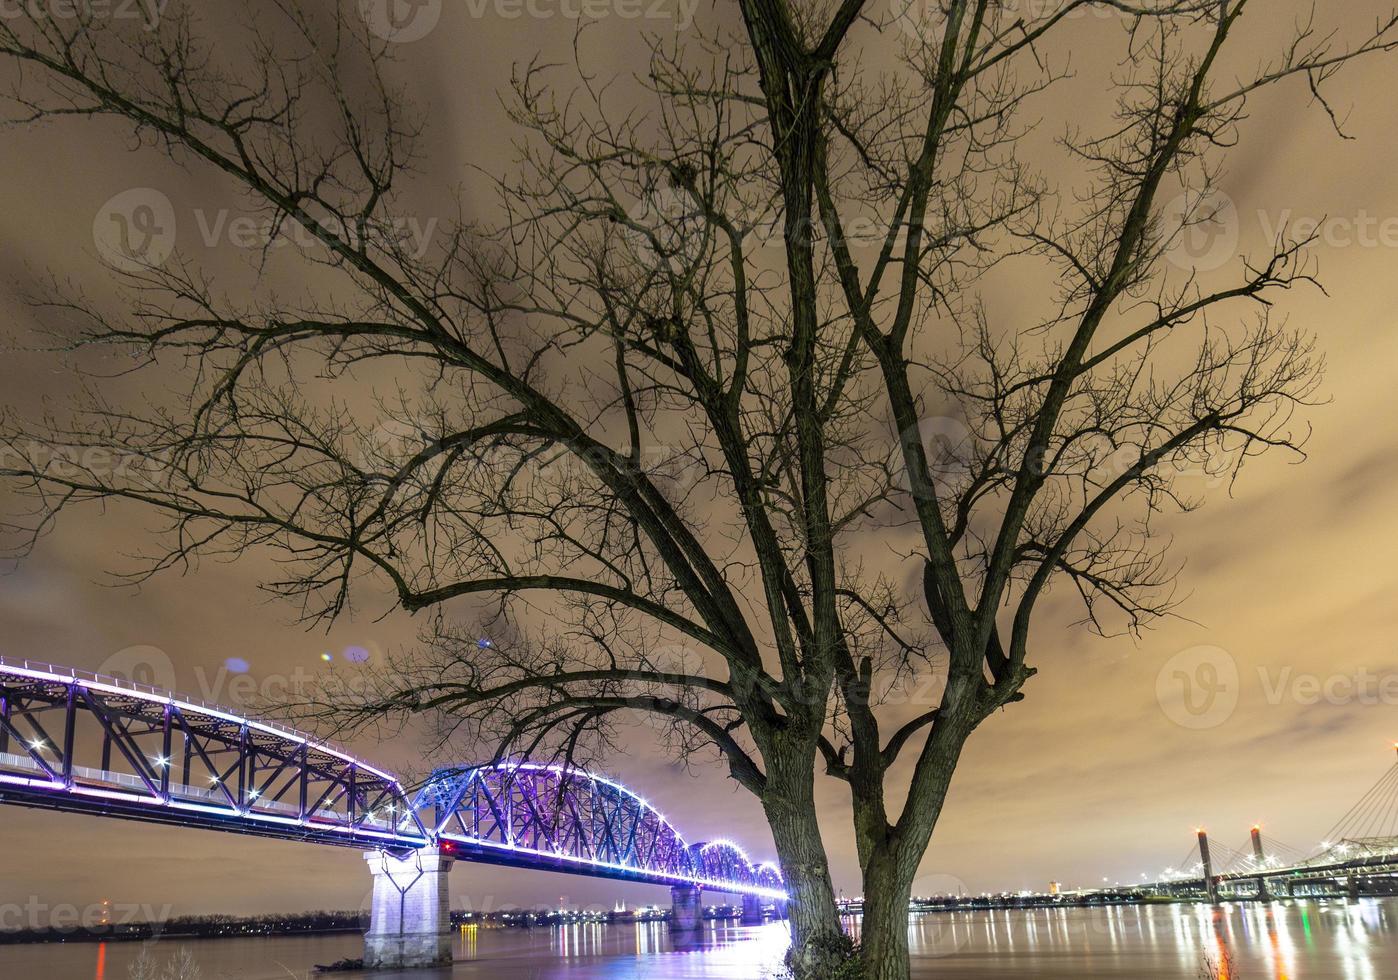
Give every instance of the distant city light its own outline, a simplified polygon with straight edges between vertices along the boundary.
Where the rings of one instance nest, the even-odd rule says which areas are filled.
[[[229,657],[224,662],[224,667],[232,673],[239,674],[244,674],[250,671],[250,665],[247,660],[239,657]]]

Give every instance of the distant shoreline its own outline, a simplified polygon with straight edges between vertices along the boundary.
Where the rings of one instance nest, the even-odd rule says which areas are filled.
[[[359,927],[340,927],[251,933],[210,933],[153,931],[146,933],[91,933],[84,931],[59,934],[43,935],[23,933],[11,934],[0,934],[0,946],[72,944],[76,943],[139,942],[158,940],[205,940],[266,938],[290,938],[298,936],[314,936],[340,934],[362,934],[364,930]]]
[[[70,943],[131,942],[172,939],[184,940],[306,936],[364,932],[366,926],[359,913],[324,913],[303,917],[288,917],[273,921],[264,918],[203,920],[176,919],[168,923],[136,923],[93,927],[28,929],[0,932],[0,946],[19,945],[48,945]]]
[[[166,922],[138,922],[92,926],[34,928],[0,932],[0,946],[19,945],[46,945],[70,943],[133,942],[170,939],[186,940],[308,936],[366,932],[369,926],[367,914],[356,911],[319,911],[310,913],[273,916],[234,917],[230,916],[190,916],[173,918]],[[472,924],[503,928],[525,928],[583,921],[639,921],[625,913],[586,913],[545,910],[513,909],[478,915],[462,911],[453,911],[453,926]]]

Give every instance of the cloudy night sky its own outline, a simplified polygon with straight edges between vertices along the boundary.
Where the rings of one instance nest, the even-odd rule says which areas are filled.
[[[1237,848],[1257,821],[1276,839],[1308,851],[1391,764],[1398,731],[1398,565],[1388,549],[1398,535],[1398,414],[1393,407],[1398,346],[1398,186],[1393,178],[1398,122],[1391,61],[1357,63],[1335,85],[1352,142],[1339,139],[1297,81],[1256,101],[1220,185],[1236,206],[1241,251],[1261,249],[1281,222],[1326,219],[1315,253],[1327,294],[1300,288],[1283,295],[1279,311],[1316,334],[1328,361],[1323,404],[1307,411],[1313,433],[1304,464],[1276,455],[1248,464],[1235,488],[1198,486],[1208,499],[1199,512],[1167,519],[1183,569],[1181,614],[1139,638],[1100,639],[1072,625],[1078,612],[1064,589],[1039,607],[1028,699],[993,718],[971,739],[924,867],[924,891],[1040,889],[1156,875],[1187,851],[1198,825]],[[362,584],[353,610],[328,630],[308,632],[257,587],[275,572],[265,554],[164,575],[136,589],[114,586],[106,576],[149,539],[151,516],[130,509],[69,512],[32,556],[0,577],[0,654],[86,668],[169,660],[176,690],[236,706],[246,689],[342,666],[352,649],[377,657],[412,644],[419,624],[369,581]],[[0,133],[0,314],[13,347],[0,356],[0,403],[33,414],[73,392],[73,380],[52,356],[28,350],[37,316],[23,299],[51,271],[102,297],[107,281],[94,246],[94,220],[117,194],[156,187],[174,202],[180,247],[216,270],[223,289],[246,281],[248,256],[204,244],[210,216],[240,208],[229,187],[131,144],[113,123],[78,120]],[[0,903],[144,903],[188,914],[360,907],[370,886],[361,856],[351,851],[0,806],[5,858]],[[427,36],[399,46],[397,73],[425,114],[424,155],[409,193],[417,214],[490,212],[490,199],[474,167],[497,173],[510,165],[509,125],[496,93],[534,49],[562,58],[573,40],[573,20],[509,20],[448,0]],[[765,859],[773,850],[758,803],[710,763],[685,769],[656,754],[648,730],[637,726],[607,772],[645,794],[691,839],[730,837]],[[478,908],[568,900],[572,904],[661,903],[662,889],[466,865],[452,875],[453,902]],[[1070,120],[1087,127],[1107,121],[1104,78],[1121,50],[1117,25],[1088,19],[1065,29],[1075,75],[1034,105],[1045,148]],[[1236,709],[1203,728],[1182,725],[1157,683],[1197,650],[1236,669]],[[600,19],[583,34],[588,62],[601,74],[635,71],[638,31],[682,29],[667,19]],[[838,887],[855,894],[859,880],[844,784],[826,781],[823,825]],[[1007,322],[1042,314],[1044,282],[1005,269],[986,287],[992,311]],[[453,759],[425,759],[407,737],[353,743],[361,757],[402,772]],[[1265,0],[1246,28],[1260,53],[1308,3]],[[1341,31],[1361,32],[1388,8],[1387,0],[1347,0],[1321,9]],[[870,561],[899,568],[883,543],[870,541]],[[733,17],[731,4],[703,4],[694,17]],[[234,683],[224,663],[245,660],[250,679]],[[114,385],[121,399],[146,395],[128,379]]]

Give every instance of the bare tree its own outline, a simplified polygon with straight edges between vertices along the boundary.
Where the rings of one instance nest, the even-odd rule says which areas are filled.
[[[1174,572],[1153,517],[1194,503],[1176,481],[1182,468],[1228,477],[1266,448],[1298,449],[1322,364],[1310,341],[1271,318],[1275,296],[1312,279],[1302,241],[1280,241],[1265,259],[1232,263],[1227,283],[1172,267],[1165,257],[1210,211],[1218,169],[1256,93],[1294,79],[1340,128],[1324,86],[1344,64],[1398,44],[1398,18],[1346,40],[1302,22],[1288,48],[1250,73],[1229,62],[1242,17],[1263,0],[1057,0],[1028,13],[1002,0],[945,0],[887,14],[865,4],[738,0],[742,24],[651,46],[648,75],[603,85],[580,66],[566,71],[571,96],[554,95],[554,68],[531,63],[512,79],[520,164],[497,182],[500,220],[453,224],[421,254],[393,233],[420,126],[395,89],[388,49],[351,16],[278,2],[215,47],[199,17],[170,10],[155,31],[27,15],[0,21],[0,53],[13,72],[12,120],[113,116],[144,146],[230,177],[273,228],[304,228],[326,289],[295,301],[270,287],[228,297],[186,256],[119,269],[126,291],[116,312],[57,285],[37,302],[70,349],[102,348],[132,368],[176,371],[188,384],[179,403],[129,407],[94,396],[61,417],[5,420],[6,478],[33,507],[12,520],[21,554],[71,505],[130,501],[166,515],[167,533],[136,579],[207,556],[271,549],[287,574],[267,584],[315,622],[341,616],[361,575],[389,583],[403,608],[432,611],[424,649],[385,672],[372,696],[336,712],[354,726],[419,716],[513,754],[596,752],[625,713],[657,716],[679,752],[716,751],[766,811],[792,898],[794,973],[820,977],[847,955],[813,801],[818,772],[848,784],[864,882],[863,969],[878,980],[908,976],[906,903],[966,739],[993,712],[1024,697],[1034,608],[1055,581],[1080,595],[1090,629],[1135,631],[1172,608]],[[1115,113],[1100,132],[1067,134],[1064,163],[1035,166],[1021,109],[1056,86],[1078,13],[1109,12],[1121,25]],[[1010,269],[1051,285],[1033,322],[1001,323],[987,294]],[[914,712],[888,703],[897,684],[932,674],[938,694]]]

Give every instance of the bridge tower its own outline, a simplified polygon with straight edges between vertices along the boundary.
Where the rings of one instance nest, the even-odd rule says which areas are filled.
[[[760,925],[764,923],[764,910],[762,900],[758,896],[745,893],[742,897],[742,912],[740,924],[747,926]]]
[[[1253,825],[1251,832],[1251,840],[1255,861],[1259,870],[1265,870],[1266,858],[1261,835],[1261,825]],[[1265,875],[1260,875],[1257,879],[1257,896],[1259,900],[1265,901],[1269,899]]]
[[[454,859],[437,848],[423,848],[400,858],[382,850],[365,854],[373,880],[370,928],[365,936],[364,966],[369,969],[407,969],[449,965],[452,961],[448,875]]]
[[[1204,882],[1208,898],[1211,904],[1218,904],[1219,897],[1218,886],[1218,880],[1214,877],[1212,868],[1208,837],[1205,829],[1201,828],[1198,831],[1198,842],[1203,868]]]

